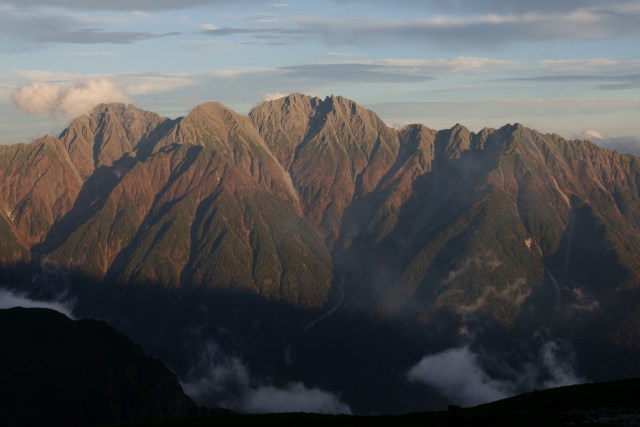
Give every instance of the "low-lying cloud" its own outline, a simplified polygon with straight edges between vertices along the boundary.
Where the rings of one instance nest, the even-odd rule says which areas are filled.
[[[56,301],[47,301],[30,299],[25,295],[8,291],[10,290],[0,289],[0,309],[5,309],[17,307],[32,308],[45,308],[52,309],[61,313],[72,319],[73,319],[72,310],[69,304],[67,303]]]
[[[327,391],[312,387],[308,387],[300,382],[292,382],[282,386],[277,386],[270,384],[256,383],[251,377],[249,369],[245,363],[238,357],[226,355],[216,342],[209,341],[205,344],[196,361],[185,379],[181,384],[186,394],[196,401],[199,405],[211,407],[221,407],[247,413],[301,412],[331,414],[351,414],[349,406],[340,401],[339,397]]]
[[[448,349],[443,352],[425,357],[407,373],[408,377],[411,381],[417,381],[433,386],[454,403],[469,406],[501,399],[507,397],[510,393],[508,385],[492,379],[486,374],[478,363],[476,355],[471,352],[468,347]]]
[[[298,412],[330,414],[351,414],[350,407],[341,402],[335,395],[317,388],[308,388],[303,383],[295,382],[281,388],[270,386],[260,386],[250,391],[245,398],[244,405],[244,411],[251,413]]]
[[[17,89],[12,96],[13,103],[24,111],[31,114],[60,115],[70,118],[76,117],[87,113],[96,105],[102,103],[130,103],[130,100],[120,88],[107,79],[96,79],[70,85],[51,83],[35,82]]]
[[[522,370],[511,375],[515,379],[500,379],[492,378],[483,367],[478,356],[467,346],[449,349],[440,353],[426,356],[407,372],[407,378],[411,381],[424,383],[438,391],[452,403],[464,406],[472,406],[501,399],[537,388],[549,388],[569,385],[585,382],[576,373],[570,356],[572,352],[554,341],[548,341],[541,347],[536,360],[524,363]]]

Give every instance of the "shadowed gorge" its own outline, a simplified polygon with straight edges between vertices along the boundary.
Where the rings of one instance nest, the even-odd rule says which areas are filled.
[[[490,379],[498,396],[588,379],[604,380],[640,375],[635,359],[640,353],[639,305],[640,297],[640,158],[597,147],[588,141],[570,141],[516,124],[474,133],[459,124],[450,129],[434,130],[418,124],[392,129],[372,112],[340,96],[317,98],[293,94],[258,106],[245,117],[214,101],[198,106],[185,117],[172,120],[123,104],[97,105],[90,114],[76,119],[58,138],[48,136],[27,144],[0,147],[0,285],[33,298],[70,298],[78,316],[108,320],[175,371],[184,383],[195,383],[193,372],[208,372],[211,378],[201,396],[238,396],[222,402],[237,410],[248,410],[269,386],[282,393],[303,389],[310,396],[357,413],[400,413],[458,404],[430,374],[411,381],[407,373],[425,357],[465,355],[467,364]]]

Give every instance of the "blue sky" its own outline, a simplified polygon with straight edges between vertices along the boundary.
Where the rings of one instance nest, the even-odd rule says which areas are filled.
[[[58,134],[73,116],[84,113],[95,102],[125,101],[172,118],[187,114],[190,109],[203,102],[217,100],[244,114],[264,100],[295,91],[322,97],[333,94],[345,96],[377,112],[391,126],[419,122],[438,130],[461,123],[473,130],[516,122],[567,137],[582,135],[608,140],[640,141],[640,8],[638,0],[410,0],[220,1],[186,0],[179,2],[164,0],[0,0],[0,144],[28,141],[45,133]]]

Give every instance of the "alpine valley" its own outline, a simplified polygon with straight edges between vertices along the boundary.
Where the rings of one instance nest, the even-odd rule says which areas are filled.
[[[325,412],[399,413],[473,404],[548,386],[640,376],[640,162],[640,158],[601,148],[588,141],[568,140],[516,124],[474,133],[459,125],[440,132],[418,124],[393,130],[372,112],[339,95],[323,99],[294,94],[257,106],[245,117],[216,102],[199,105],[185,117],[173,120],[123,104],[98,105],[87,115],[75,119],[59,137],[46,136],[27,144],[0,146],[0,286],[33,299],[72,303],[74,317],[105,320],[175,371],[185,391],[200,405],[258,412],[269,409],[260,397],[289,393],[322,402]]]

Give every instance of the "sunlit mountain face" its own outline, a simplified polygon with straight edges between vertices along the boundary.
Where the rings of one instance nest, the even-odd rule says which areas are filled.
[[[30,143],[0,146],[0,227],[1,299],[65,309],[76,318],[105,319],[175,371],[187,393],[199,404],[248,412],[295,411],[339,413],[397,413],[477,404],[540,388],[639,375],[638,303],[640,280],[640,160],[632,155],[604,149],[584,139],[570,140],[514,123],[473,132],[459,124],[440,131],[416,124],[391,129],[372,111],[342,96],[319,98],[296,93],[260,104],[244,115],[214,101],[199,105],[183,118],[169,119],[129,104],[101,104],[74,120],[58,137],[45,136]]]

